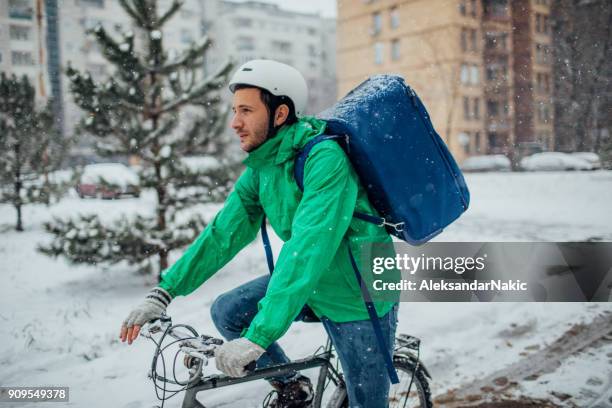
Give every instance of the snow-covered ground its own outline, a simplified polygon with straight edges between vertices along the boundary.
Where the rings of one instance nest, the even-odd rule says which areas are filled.
[[[145,191],[139,199],[128,198],[114,201],[68,197],[52,207],[32,206],[24,208],[24,233],[13,232],[14,210],[8,205],[0,205],[0,266],[2,281],[0,292],[0,386],[70,386],[70,407],[150,407],[157,403],[151,382],[146,378],[153,351],[153,345],[141,337],[131,347],[118,341],[120,322],[155,282],[151,278],[136,274],[126,264],[108,268],[68,264],[62,259],[52,260],[35,251],[35,246],[50,239],[41,224],[52,217],[96,212],[107,219],[130,213],[151,213],[156,200],[152,192]],[[422,359],[433,375],[432,387],[435,394],[490,373],[520,359],[527,352],[551,343],[573,324],[588,321],[604,310],[612,310],[611,303],[455,303],[403,303],[400,309],[398,332],[410,333],[422,338]],[[612,172],[596,172],[471,174],[466,177],[472,194],[471,209],[436,240],[442,241],[572,241],[595,240],[612,241]],[[174,321],[194,325],[200,332],[218,335],[210,319],[209,307],[217,295],[267,271],[260,241],[256,241],[192,295],[175,299],[169,309]],[[536,396],[550,398],[550,391],[560,391],[572,395],[577,406],[585,406],[610,385],[612,373],[612,351],[609,345],[592,349],[563,364],[558,370],[533,382],[525,389]],[[240,407],[258,407],[269,388],[264,381],[238,387],[223,389],[200,397],[207,406]],[[309,355],[324,342],[324,332],[318,324],[296,323],[280,341],[290,357],[297,358]],[[197,209],[211,216],[219,206],[210,205]],[[180,407],[180,398],[167,401],[166,407]],[[282,243],[273,236],[276,253]],[[20,403],[18,407],[37,406]]]

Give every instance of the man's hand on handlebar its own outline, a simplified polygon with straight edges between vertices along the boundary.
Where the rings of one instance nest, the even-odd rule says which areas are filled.
[[[128,341],[129,345],[137,338],[142,326],[149,321],[160,318],[165,313],[166,309],[172,298],[168,292],[162,288],[156,287],[149,292],[144,301],[133,310],[124,321],[121,327],[120,338],[122,342]]]
[[[244,377],[249,371],[254,369],[253,363],[265,352],[265,349],[245,338],[240,338],[225,343],[215,350],[216,364],[217,369],[230,376],[235,377]]]

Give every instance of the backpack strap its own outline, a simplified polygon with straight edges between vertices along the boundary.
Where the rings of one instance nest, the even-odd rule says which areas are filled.
[[[323,134],[317,136],[310,140],[298,154],[295,160],[294,171],[294,177],[299,189],[303,192],[303,184],[305,164],[310,152],[315,145],[326,140],[344,140],[346,136],[336,135],[327,135]],[[388,226],[395,229],[397,232],[401,232],[404,226],[404,222],[396,223],[388,222],[385,218],[355,211],[353,214],[354,217],[381,227]]]
[[[376,337],[379,348],[384,360],[390,380],[392,384],[399,384],[399,379],[397,373],[393,365],[393,361],[392,356],[388,349],[388,346],[386,345],[379,319],[377,315],[375,307],[370,294],[365,284],[364,283],[349,244],[348,250],[351,263],[362,294],[363,299]]]
[[[350,261],[360,288],[362,295],[377,341],[380,351],[384,359],[388,374],[392,384],[399,384],[399,379],[393,364],[392,356],[385,342],[380,323],[375,307],[370,294],[363,280],[351,250],[349,246],[349,253]],[[339,135],[319,135],[309,141],[298,154],[295,161],[294,172],[294,176],[300,190],[303,191],[303,185],[305,162],[311,150],[316,144],[326,140],[337,140],[345,138]],[[269,239],[266,228],[266,220],[264,216],[261,227],[262,236],[269,270],[271,274],[274,269],[274,262]],[[358,212],[354,212],[354,216],[364,221],[372,223],[380,226],[389,225],[393,225],[386,222],[384,218]]]
[[[266,216],[264,215],[261,226],[261,233],[267,262],[269,273],[272,274],[274,270],[274,260],[271,245],[267,231],[266,224]]]
[[[294,170],[294,177],[298,186],[302,192],[304,188],[303,184],[305,163],[307,159],[310,152],[315,145],[323,141],[328,140],[340,140],[345,138],[339,135],[328,135],[322,134],[315,137],[306,143],[306,144],[296,157],[295,161]]]

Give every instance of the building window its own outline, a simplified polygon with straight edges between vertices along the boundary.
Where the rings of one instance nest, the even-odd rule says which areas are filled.
[[[400,60],[401,55],[400,48],[400,41],[399,39],[395,39],[391,41],[391,60],[396,61]]]
[[[461,48],[464,52],[468,50],[468,48],[472,51],[478,51],[478,41],[477,36],[478,38],[477,30],[475,29],[462,28],[461,35]],[[469,42],[469,47],[468,45]]]
[[[485,47],[490,50],[507,50],[507,40],[508,34],[503,32],[487,32],[485,35]]]
[[[487,134],[489,148],[499,148],[503,147],[502,140],[498,136],[496,132],[491,132]]]
[[[12,59],[12,64],[18,66],[23,66],[34,65],[34,61],[33,60],[32,55],[30,52],[18,51],[12,51],[11,55]]]
[[[551,50],[549,46],[541,44],[536,44],[535,49],[536,58],[536,62],[544,65],[548,65],[550,63],[551,57]]]
[[[472,65],[470,68],[470,83],[474,85],[478,85],[479,83],[479,69],[477,65]]]
[[[478,50],[477,37],[477,31],[478,30],[474,29],[470,31],[471,43],[471,49],[472,51],[476,51]]]
[[[464,119],[469,120],[470,118],[470,113],[469,98],[465,96],[463,98],[463,113]]]
[[[279,52],[286,53],[291,52],[292,48],[292,46],[291,42],[287,41],[280,41],[276,40],[271,42],[271,44],[274,51]]]
[[[550,116],[550,105],[544,102],[539,102],[538,107],[538,116],[539,122],[544,123],[548,123],[551,117]]]
[[[31,0],[9,0],[9,17],[16,19],[26,19],[30,20],[33,16],[33,10],[31,6]]]
[[[458,136],[458,140],[459,144],[463,147],[465,153],[468,154],[470,153],[470,134],[467,132],[460,132]]]
[[[376,35],[380,33],[382,29],[382,20],[381,13],[377,12],[372,15],[372,35]]]
[[[393,30],[394,29],[399,27],[400,20],[399,11],[397,7],[392,7],[390,10],[390,26]]]
[[[309,44],[308,47],[308,55],[312,57],[316,57],[317,55],[317,50],[315,45],[311,44]]]
[[[541,33],[542,31],[542,24],[541,19],[542,15],[539,13],[535,13],[535,26],[536,32]]]
[[[466,52],[468,48],[468,38],[467,40],[468,35],[468,31],[466,28],[462,28],[461,31],[461,50],[464,52]]]
[[[486,66],[486,77],[487,81],[491,82],[502,81],[507,81],[508,69],[507,63],[507,59],[497,61]]]
[[[374,44],[374,60],[375,64],[379,65],[383,63],[384,45],[383,43],[379,42],[378,42]]]
[[[475,0],[470,0],[470,13],[472,17],[477,17],[477,1]]]
[[[474,98],[473,103],[473,118],[476,119],[480,119],[480,102],[479,98]]]
[[[484,14],[489,17],[500,18],[505,18],[509,16],[508,0],[486,0],[484,3]]]
[[[460,14],[463,16],[466,16],[467,14],[466,0],[459,0],[459,6],[458,6]]]
[[[10,39],[13,40],[28,40],[30,36],[30,28],[28,27],[22,26],[10,25],[9,29],[10,35]]]
[[[540,13],[535,13],[535,22],[536,32],[544,34],[548,34],[550,31],[550,27],[549,20],[548,16]]]
[[[186,29],[182,29],[180,32],[180,36],[182,44],[183,43],[191,43],[193,40],[193,36],[191,31]]]
[[[253,37],[245,36],[240,36],[236,38],[236,44],[237,50],[242,51],[249,51],[254,50],[255,46]]]
[[[243,28],[248,27],[252,27],[253,20],[246,18],[235,18],[234,21],[234,25],[237,27]]]
[[[460,82],[463,84],[468,84],[470,80],[469,66],[467,64],[463,64],[461,65],[460,76]]]
[[[85,5],[88,6],[92,6],[98,8],[104,8],[104,0],[80,0],[80,3]]]
[[[475,132],[475,151],[478,153],[482,152],[481,151],[481,136],[479,131]]]
[[[487,113],[488,117],[495,118],[499,116],[499,102],[491,100],[487,101]]]

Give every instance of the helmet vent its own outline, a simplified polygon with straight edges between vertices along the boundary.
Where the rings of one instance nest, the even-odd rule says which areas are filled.
[[[246,67],[241,70],[243,71],[252,71],[252,68],[251,68]]]

